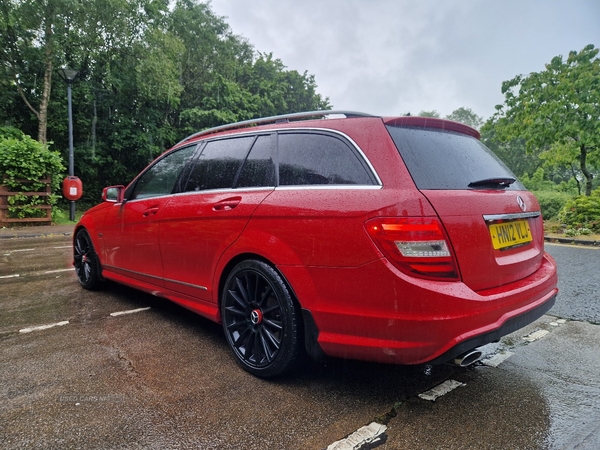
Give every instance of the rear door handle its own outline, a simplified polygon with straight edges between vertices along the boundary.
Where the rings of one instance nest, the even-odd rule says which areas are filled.
[[[148,217],[154,215],[158,212],[159,208],[158,206],[153,206],[155,207],[150,207],[145,210],[143,214],[144,217]]]
[[[241,201],[241,197],[235,197],[226,199],[220,201],[213,206],[213,210],[216,211],[227,211],[232,209],[236,207]]]

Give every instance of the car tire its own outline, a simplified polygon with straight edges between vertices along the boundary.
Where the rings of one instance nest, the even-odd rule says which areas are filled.
[[[96,290],[102,286],[101,267],[90,237],[86,230],[82,229],[76,233],[74,244],[74,265],[77,277],[79,282],[82,287],[88,290]]]
[[[221,314],[223,326],[227,341],[235,356],[237,363],[245,370],[258,377],[269,378],[284,374],[292,368],[298,360],[301,352],[300,345],[300,314],[297,306],[280,274],[271,266],[261,261],[247,260],[236,265],[227,278],[221,296]]]

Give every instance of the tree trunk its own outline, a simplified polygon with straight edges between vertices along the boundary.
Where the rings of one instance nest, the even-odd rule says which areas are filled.
[[[91,127],[92,148],[92,160],[95,156],[96,144],[96,133],[97,119],[98,121],[97,114],[97,103],[96,98],[94,98],[93,105],[93,115]]]
[[[47,144],[47,130],[48,108],[50,97],[53,65],[52,60],[53,48],[53,32],[50,18],[47,17],[45,27],[45,41],[46,45],[45,52],[45,63],[46,67],[44,75],[44,84],[42,97],[40,102],[38,120],[39,118],[38,129],[38,141],[44,144]]]
[[[573,164],[571,162],[570,166],[572,175],[576,183],[578,191],[578,196],[582,195],[581,194],[581,185],[574,168]]]
[[[593,178],[593,174],[588,170],[586,161],[587,159],[587,150],[585,145],[581,145],[580,150],[580,167],[582,172],[586,179],[585,184],[585,196],[591,196]]]

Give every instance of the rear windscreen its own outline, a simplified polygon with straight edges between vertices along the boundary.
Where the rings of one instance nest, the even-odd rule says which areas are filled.
[[[457,190],[470,189],[469,185],[489,179],[516,179],[515,175],[486,147],[478,140],[472,137],[457,133],[439,130],[386,126],[406,165],[415,183],[420,190]],[[526,190],[519,182],[515,181],[511,185],[502,186],[503,189],[518,190]]]

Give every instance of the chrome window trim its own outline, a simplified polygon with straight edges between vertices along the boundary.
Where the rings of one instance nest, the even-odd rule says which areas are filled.
[[[212,189],[193,191],[189,191],[172,194],[170,195],[177,196],[190,195],[207,194],[230,193],[242,193],[246,192],[269,191],[273,191],[275,188],[275,186],[264,186],[262,187],[254,187],[232,188],[226,188]]]
[[[121,204],[122,203],[116,203],[116,205],[120,205],[134,202],[147,200],[155,198],[156,199],[161,199],[167,197],[172,197],[180,194],[174,194],[170,193],[168,194],[153,196],[143,197],[134,199],[126,200]]]
[[[483,215],[483,217],[486,222],[490,222],[502,220],[513,220],[520,219],[535,218],[540,216],[542,212],[536,211],[538,212],[529,212],[517,213],[501,214]]]
[[[245,192],[276,191],[307,190],[380,190],[384,187],[381,185],[320,185],[314,184],[312,185],[294,185],[259,187],[230,188],[196,191],[189,191],[173,194],[168,194],[168,196],[174,197],[194,195],[213,194],[217,194],[221,193],[226,194],[241,194]],[[126,203],[140,201],[158,197],[150,197],[146,198],[140,198],[126,201],[128,202]],[[121,206],[121,203],[117,203],[113,206]]]
[[[304,190],[317,189],[381,189],[383,186],[381,179],[369,159],[355,141],[345,133],[334,129],[315,127],[288,127],[269,130],[255,131],[251,130],[238,132],[231,134],[212,137],[207,138],[195,143],[196,146],[200,146],[214,140],[228,139],[248,135],[271,135],[280,132],[293,132],[314,131],[337,135],[348,141],[355,149],[366,164],[371,173],[375,179],[375,184],[371,185],[297,185],[248,187],[238,188],[228,188],[208,190],[179,192],[174,194],[171,193],[167,194],[126,200],[124,203],[153,198],[163,198],[168,196],[203,193],[236,192],[263,190],[274,190],[272,189],[283,190],[300,189]],[[157,161],[137,176],[134,181],[153,166]],[[172,152],[165,152],[163,157]]]
[[[294,131],[292,132],[314,131],[335,134],[343,138],[349,142],[360,155],[375,178],[376,185],[383,186],[381,179],[374,167],[368,158],[357,143],[349,136],[345,133],[338,130],[326,128],[314,127],[289,127],[285,128],[278,128],[270,130],[255,131],[251,130],[237,132],[234,134],[223,135],[212,138],[208,138],[202,141],[208,142],[213,140],[217,140],[237,137],[248,134],[263,135],[268,135],[276,133]]]
[[[277,191],[302,190],[379,190],[383,188],[383,185],[323,185],[314,184],[310,185],[291,185],[279,186],[274,189]]]

